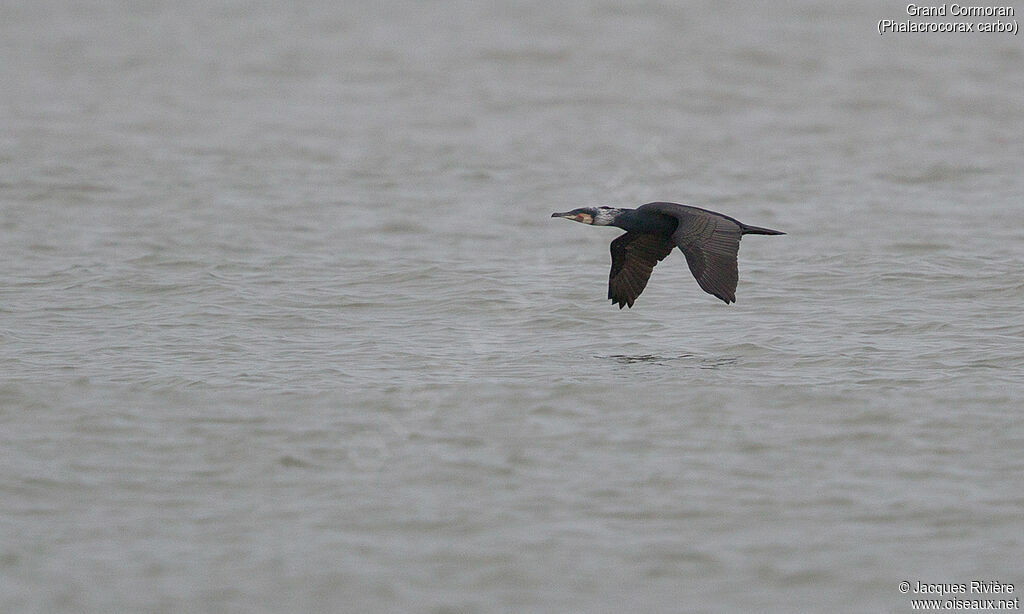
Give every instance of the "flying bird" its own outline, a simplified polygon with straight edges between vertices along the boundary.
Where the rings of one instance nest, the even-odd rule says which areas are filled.
[[[631,307],[646,286],[655,265],[669,255],[674,247],[678,247],[685,256],[690,269],[702,289],[727,303],[734,303],[738,278],[737,256],[741,237],[746,234],[781,235],[785,233],[771,229],[747,225],[729,216],[696,207],[666,202],[651,202],[634,209],[606,207],[579,208],[565,213],[553,213],[552,218],[564,218],[590,225],[619,227],[627,231],[612,241],[610,248],[612,261],[609,282],[608,298],[621,309],[625,306]]]

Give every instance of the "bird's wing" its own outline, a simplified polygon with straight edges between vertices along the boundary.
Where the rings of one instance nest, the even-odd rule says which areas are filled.
[[[609,283],[608,298],[619,305],[620,310],[623,306],[632,307],[636,299],[646,287],[654,266],[670,254],[675,245],[671,238],[655,234],[627,232],[613,240],[610,247],[612,262]]]
[[[735,292],[738,281],[737,255],[742,234],[741,224],[733,218],[699,208],[671,203],[652,203],[639,207],[641,209],[673,216],[679,221],[672,239],[685,255],[689,268],[702,289],[727,303],[735,303]]]
[[[735,302],[735,293],[738,281],[738,271],[737,256],[742,232],[739,226],[727,218],[712,216],[693,215],[681,220],[672,238],[683,252],[692,273],[703,290],[719,298],[728,304]]]

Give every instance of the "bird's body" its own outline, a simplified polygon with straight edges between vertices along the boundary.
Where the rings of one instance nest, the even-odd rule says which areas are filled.
[[[741,237],[746,234],[781,235],[780,231],[748,225],[728,216],[696,207],[666,202],[653,202],[631,209],[605,207],[576,209],[565,213],[554,213],[551,217],[561,217],[588,224],[614,226],[628,231],[612,241],[610,248],[612,258],[608,298],[620,307],[632,306],[645,287],[655,265],[669,255],[675,246],[684,253],[690,269],[702,289],[727,303],[734,303],[738,277],[737,254]]]

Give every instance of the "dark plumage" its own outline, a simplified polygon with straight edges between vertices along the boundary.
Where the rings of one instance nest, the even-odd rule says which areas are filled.
[[[632,210],[607,207],[583,208],[564,213],[553,213],[552,217],[568,218],[585,224],[615,226],[628,231],[612,241],[610,248],[612,259],[608,298],[620,307],[633,305],[646,286],[655,265],[669,255],[674,246],[684,253],[690,269],[702,289],[727,303],[734,303],[738,278],[737,256],[741,237],[747,234],[780,235],[784,232],[744,224],[733,218],[697,207],[665,202],[652,202]]]

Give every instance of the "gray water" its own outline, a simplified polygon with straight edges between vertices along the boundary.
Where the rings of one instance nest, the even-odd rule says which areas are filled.
[[[1004,581],[1024,591],[1024,314],[1024,51],[1020,37],[1006,34],[877,34],[877,19],[907,19],[900,3],[664,3],[568,2],[462,3],[16,2],[0,3],[0,610],[10,612],[524,612],[911,611],[898,582]],[[610,241],[618,231],[552,220],[549,213],[589,205],[633,206],[652,200],[687,202],[789,233],[781,237],[748,236],[741,247],[738,304],[728,306],[699,290],[678,251],[662,263],[633,309],[620,311],[605,299]]]

